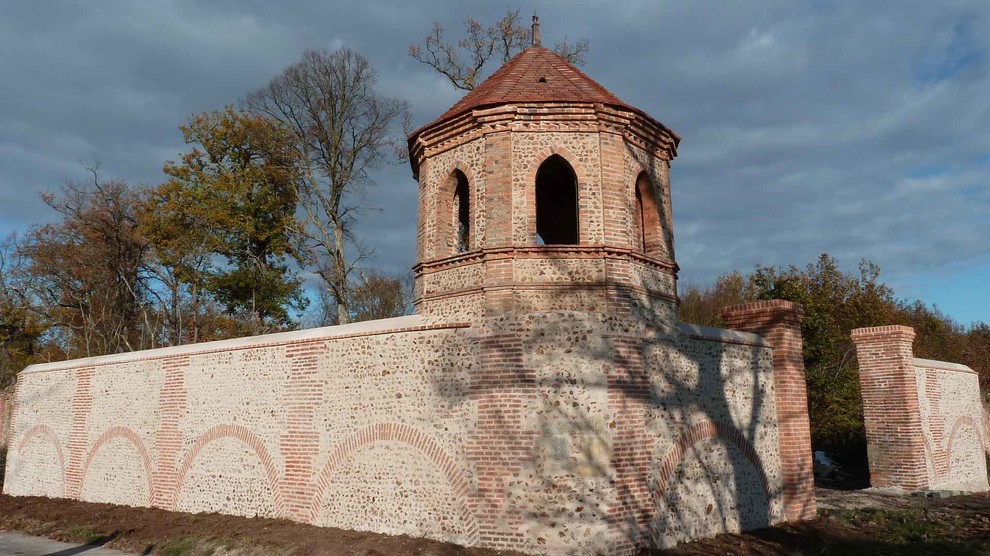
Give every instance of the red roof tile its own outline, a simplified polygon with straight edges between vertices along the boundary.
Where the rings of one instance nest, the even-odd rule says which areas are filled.
[[[594,102],[612,105],[626,106],[621,100],[555,52],[542,46],[533,45],[515,56],[475,89],[469,93],[437,120],[445,120],[477,107],[514,102],[548,102],[561,101]]]
[[[628,105],[555,52],[539,45],[533,45],[519,53],[437,119],[411,134],[415,136],[425,129],[479,107],[516,102],[590,102],[622,107],[641,112]]]

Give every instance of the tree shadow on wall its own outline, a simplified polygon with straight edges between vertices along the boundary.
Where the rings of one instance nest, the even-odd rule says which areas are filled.
[[[591,551],[609,549],[600,539],[618,534],[630,545],[646,548],[734,529],[764,528],[782,515],[778,472],[757,458],[758,470],[747,457],[747,447],[756,441],[776,449],[776,435],[761,427],[772,424],[772,378],[768,373],[761,382],[753,371],[760,363],[769,368],[769,351],[743,346],[720,349],[721,344],[690,339],[677,328],[676,315],[660,301],[625,294],[628,316],[610,306],[571,310],[493,314],[473,324],[478,335],[478,364],[471,369],[470,385],[457,396],[438,383],[437,391],[451,407],[471,403],[478,409],[478,427],[466,439],[474,483],[471,504],[480,523],[492,523],[492,532],[515,532],[535,550],[553,551],[554,546],[580,547]],[[549,304],[562,306],[589,290],[587,285],[568,284],[551,291]]]

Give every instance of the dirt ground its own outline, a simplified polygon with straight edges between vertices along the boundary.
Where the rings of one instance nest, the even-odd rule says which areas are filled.
[[[749,555],[782,555],[786,554],[825,555],[930,555],[945,556],[990,554],[990,493],[935,499],[871,490],[829,490],[818,488],[816,492],[819,518],[813,521],[783,525],[736,535],[721,535],[715,538],[680,545],[669,551],[655,551],[651,554],[703,555],[718,554]]]
[[[146,554],[177,556],[354,554],[359,555],[507,555],[516,553],[465,547],[423,539],[323,528],[275,519],[237,517],[214,514],[186,514],[146,508],[135,508],[45,498],[0,496],[0,530],[12,530],[68,541],[82,542]],[[990,554],[990,493],[942,499],[932,499],[869,491],[839,491],[818,489],[819,518],[809,522],[785,525],[737,535],[722,535],[716,538],[681,545],[670,551],[651,551],[646,554],[708,555],[715,554],[764,555],[803,554],[931,554],[941,556]]]
[[[237,517],[218,514],[191,514],[152,509],[89,503],[72,500],[0,495],[0,530],[11,530],[66,541],[81,542],[140,553],[170,556],[189,556],[234,554],[247,556],[290,555],[294,556],[338,554],[368,555],[479,556],[514,555],[518,553],[466,547],[419,538],[385,535],[313,526],[279,519]]]

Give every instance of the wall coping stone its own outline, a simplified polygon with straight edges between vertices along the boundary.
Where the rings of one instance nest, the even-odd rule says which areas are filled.
[[[717,341],[727,343],[734,343],[764,347],[769,347],[769,343],[764,338],[758,334],[726,329],[717,328],[683,322],[678,322],[678,328],[686,334],[695,339],[710,341]]]
[[[963,364],[919,358],[913,358],[913,363],[915,367],[932,368],[936,369],[971,373],[975,374],[975,371],[968,366]]]
[[[24,369],[21,374],[37,373],[74,368],[99,366],[115,363],[152,360],[187,355],[194,355],[258,347],[386,334],[469,327],[472,323],[464,322],[444,323],[419,315],[409,315],[395,318],[373,320],[334,326],[313,328],[280,333],[234,338],[230,339],[106,355],[31,365]]]

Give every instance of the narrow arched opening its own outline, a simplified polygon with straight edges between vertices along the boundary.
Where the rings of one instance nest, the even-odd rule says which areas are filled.
[[[665,252],[663,238],[663,231],[660,216],[660,209],[657,193],[647,173],[643,171],[637,177],[635,187],[637,231],[636,232],[637,248],[645,254],[653,256],[662,256]]]
[[[536,223],[537,243],[546,245],[577,244],[579,240],[577,180],[575,172],[569,163],[559,155],[552,155],[541,164],[536,175]]]
[[[642,193],[640,188],[637,183],[635,194],[636,200],[636,215],[635,213],[637,224],[637,246],[642,252],[646,253],[645,232],[646,227]]]
[[[435,228],[436,232],[436,253],[443,257],[455,254],[463,253],[471,249],[474,240],[472,236],[471,215],[470,185],[466,174],[459,169],[453,169],[449,175],[442,181],[437,193],[436,216]]]
[[[455,252],[460,253],[467,252],[471,247],[470,197],[468,182],[466,176],[459,171],[455,171],[456,183],[453,205],[454,240]]]

